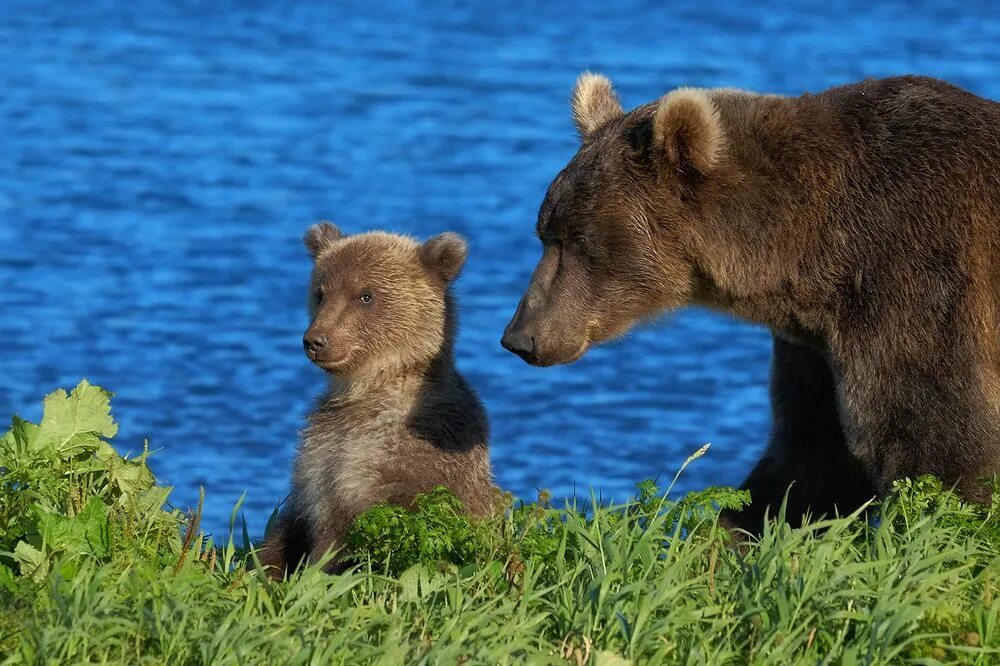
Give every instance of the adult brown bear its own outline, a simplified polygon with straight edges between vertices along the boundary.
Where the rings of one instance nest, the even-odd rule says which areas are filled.
[[[686,304],[704,305],[769,327],[774,335],[771,397],[774,426],[766,452],[743,485],[751,491],[753,506],[729,519],[748,530],[759,529],[765,507],[779,503],[789,488],[788,518],[850,511],[901,477],[933,473],[971,499],[984,499],[986,490],[976,480],[1000,469],[1000,105],[938,80],[916,76],[871,80],[794,98],[732,90],[681,89],[626,113],[606,78],[585,73],[573,92],[573,113],[582,141],[578,152],[552,183],[537,217],[543,255],[502,343],[536,366],[573,362],[592,344],[620,335],[639,319]]]

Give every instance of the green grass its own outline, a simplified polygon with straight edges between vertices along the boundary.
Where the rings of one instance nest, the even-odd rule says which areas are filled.
[[[743,493],[718,488],[672,500],[646,481],[627,505],[553,508],[544,496],[531,505],[501,500],[503,511],[494,520],[472,525],[458,513],[455,499],[441,489],[422,498],[417,513],[378,506],[357,521],[348,539],[355,570],[333,577],[309,567],[284,583],[270,582],[244,564],[254,557],[243,537],[216,544],[200,536],[197,517],[166,508],[167,489],[156,486],[143,457],[124,460],[106,442],[116,434],[106,393],[83,382],[70,396],[60,391],[46,398],[43,421],[37,426],[17,419],[0,442],[0,662],[5,663],[482,663],[670,663],[791,664],[1000,663],[1000,493],[990,508],[965,505],[930,478],[901,482],[879,509],[878,522],[849,518],[817,522],[801,529],[773,525],[758,541],[736,550],[718,524],[718,507],[745,502]]]

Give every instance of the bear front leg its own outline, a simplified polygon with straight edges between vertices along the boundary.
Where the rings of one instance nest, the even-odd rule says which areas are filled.
[[[302,563],[311,546],[310,530],[304,517],[290,504],[282,508],[271,529],[265,537],[259,552],[259,558],[266,575],[275,580],[280,580]]]
[[[889,492],[895,480],[933,474],[967,501],[989,501],[990,490],[980,482],[981,477],[1000,472],[1000,421],[993,377],[994,369],[978,359],[976,350],[963,346],[961,338],[938,340],[925,340],[904,350],[881,347],[860,339],[854,348],[845,346],[838,357],[840,406],[849,448],[867,465],[880,496]]]
[[[795,525],[800,524],[805,513],[816,516],[850,513],[875,495],[875,491],[863,466],[847,449],[838,411],[836,391],[833,375],[823,355],[805,346],[774,336],[770,384],[772,427],[769,441],[764,454],[740,488],[750,490],[751,504],[740,512],[726,511],[722,517],[724,522],[754,534],[760,534],[766,512],[772,517],[776,515],[787,493],[786,520]]]
[[[314,538],[311,550],[309,554],[309,561],[315,564],[331,551],[338,551],[343,545],[343,538],[354,519],[364,510],[365,506],[339,505],[328,510],[318,522],[314,530]],[[345,568],[341,561],[343,553],[336,552],[324,569],[327,573],[339,573]]]

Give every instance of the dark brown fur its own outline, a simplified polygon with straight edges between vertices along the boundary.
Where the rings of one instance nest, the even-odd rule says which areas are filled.
[[[453,234],[443,234],[421,245],[405,237],[375,232],[346,238],[332,225],[326,223],[312,227],[304,239],[315,261],[310,309],[313,320],[303,339],[308,357],[331,374],[331,386],[310,416],[295,463],[291,495],[262,547],[261,559],[271,576],[279,577],[302,561],[315,561],[337,546],[356,515],[380,501],[410,507],[415,496],[442,484],[457,495],[471,514],[481,516],[490,512],[494,495],[487,448],[488,417],[475,393],[454,366],[453,343],[456,331],[454,306],[449,287],[465,260],[465,241]]]
[[[755,500],[751,509],[730,518],[745,529],[758,530],[765,507],[774,510],[791,483],[788,517],[850,511],[903,476],[934,473],[969,499],[985,498],[976,478],[1000,471],[1000,157],[1000,105],[933,78],[903,77],[866,81],[792,99],[730,90],[681,90],[625,114],[614,98],[587,104],[601,116],[579,125],[583,139],[579,152],[553,182],[539,214],[538,231],[545,253],[504,339],[505,346],[539,366],[576,360],[590,345],[618,335],[645,316],[687,304],[700,304],[770,327],[775,337],[771,390],[774,427],[766,453],[744,484]],[[574,97],[590,98],[604,88],[580,80],[592,90]]]

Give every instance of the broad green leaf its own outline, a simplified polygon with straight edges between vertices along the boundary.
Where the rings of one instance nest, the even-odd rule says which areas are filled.
[[[153,486],[136,494],[135,506],[139,515],[155,515],[162,510],[167,501],[168,496],[172,489],[171,487]]]
[[[20,541],[15,547],[13,555],[15,561],[17,561],[20,567],[21,575],[27,575],[37,581],[42,580],[48,572],[48,564],[43,552],[24,541]]]
[[[3,564],[0,564],[0,590],[4,590],[13,591],[16,582],[13,570],[9,567]]]
[[[604,650],[596,653],[594,661],[597,666],[629,666],[632,662],[612,652]]]
[[[110,484],[123,496],[131,496],[146,490],[154,485],[155,478],[145,463],[145,454],[135,461],[122,458],[108,443],[102,441],[98,445],[95,456],[104,463],[104,467]]]
[[[72,518],[52,513],[44,514],[39,518],[38,525],[44,543],[49,550],[55,552],[65,552],[71,555],[86,554],[101,558],[106,557],[109,552],[108,525],[107,509],[99,498],[92,498],[83,511]]]
[[[438,572],[429,570],[425,564],[421,563],[413,566],[404,571],[399,578],[401,597],[411,601],[416,601],[425,597],[442,588],[445,578]]]
[[[14,415],[11,422],[11,429],[0,440],[0,464],[4,464],[5,459],[10,462],[12,458],[28,450],[37,436],[38,426]]]
[[[100,437],[111,438],[117,433],[117,427],[110,414],[110,400],[111,394],[82,380],[69,396],[61,389],[45,397],[43,418],[31,447],[36,450],[53,452],[63,457],[71,457],[77,453],[96,448],[100,441]]]

